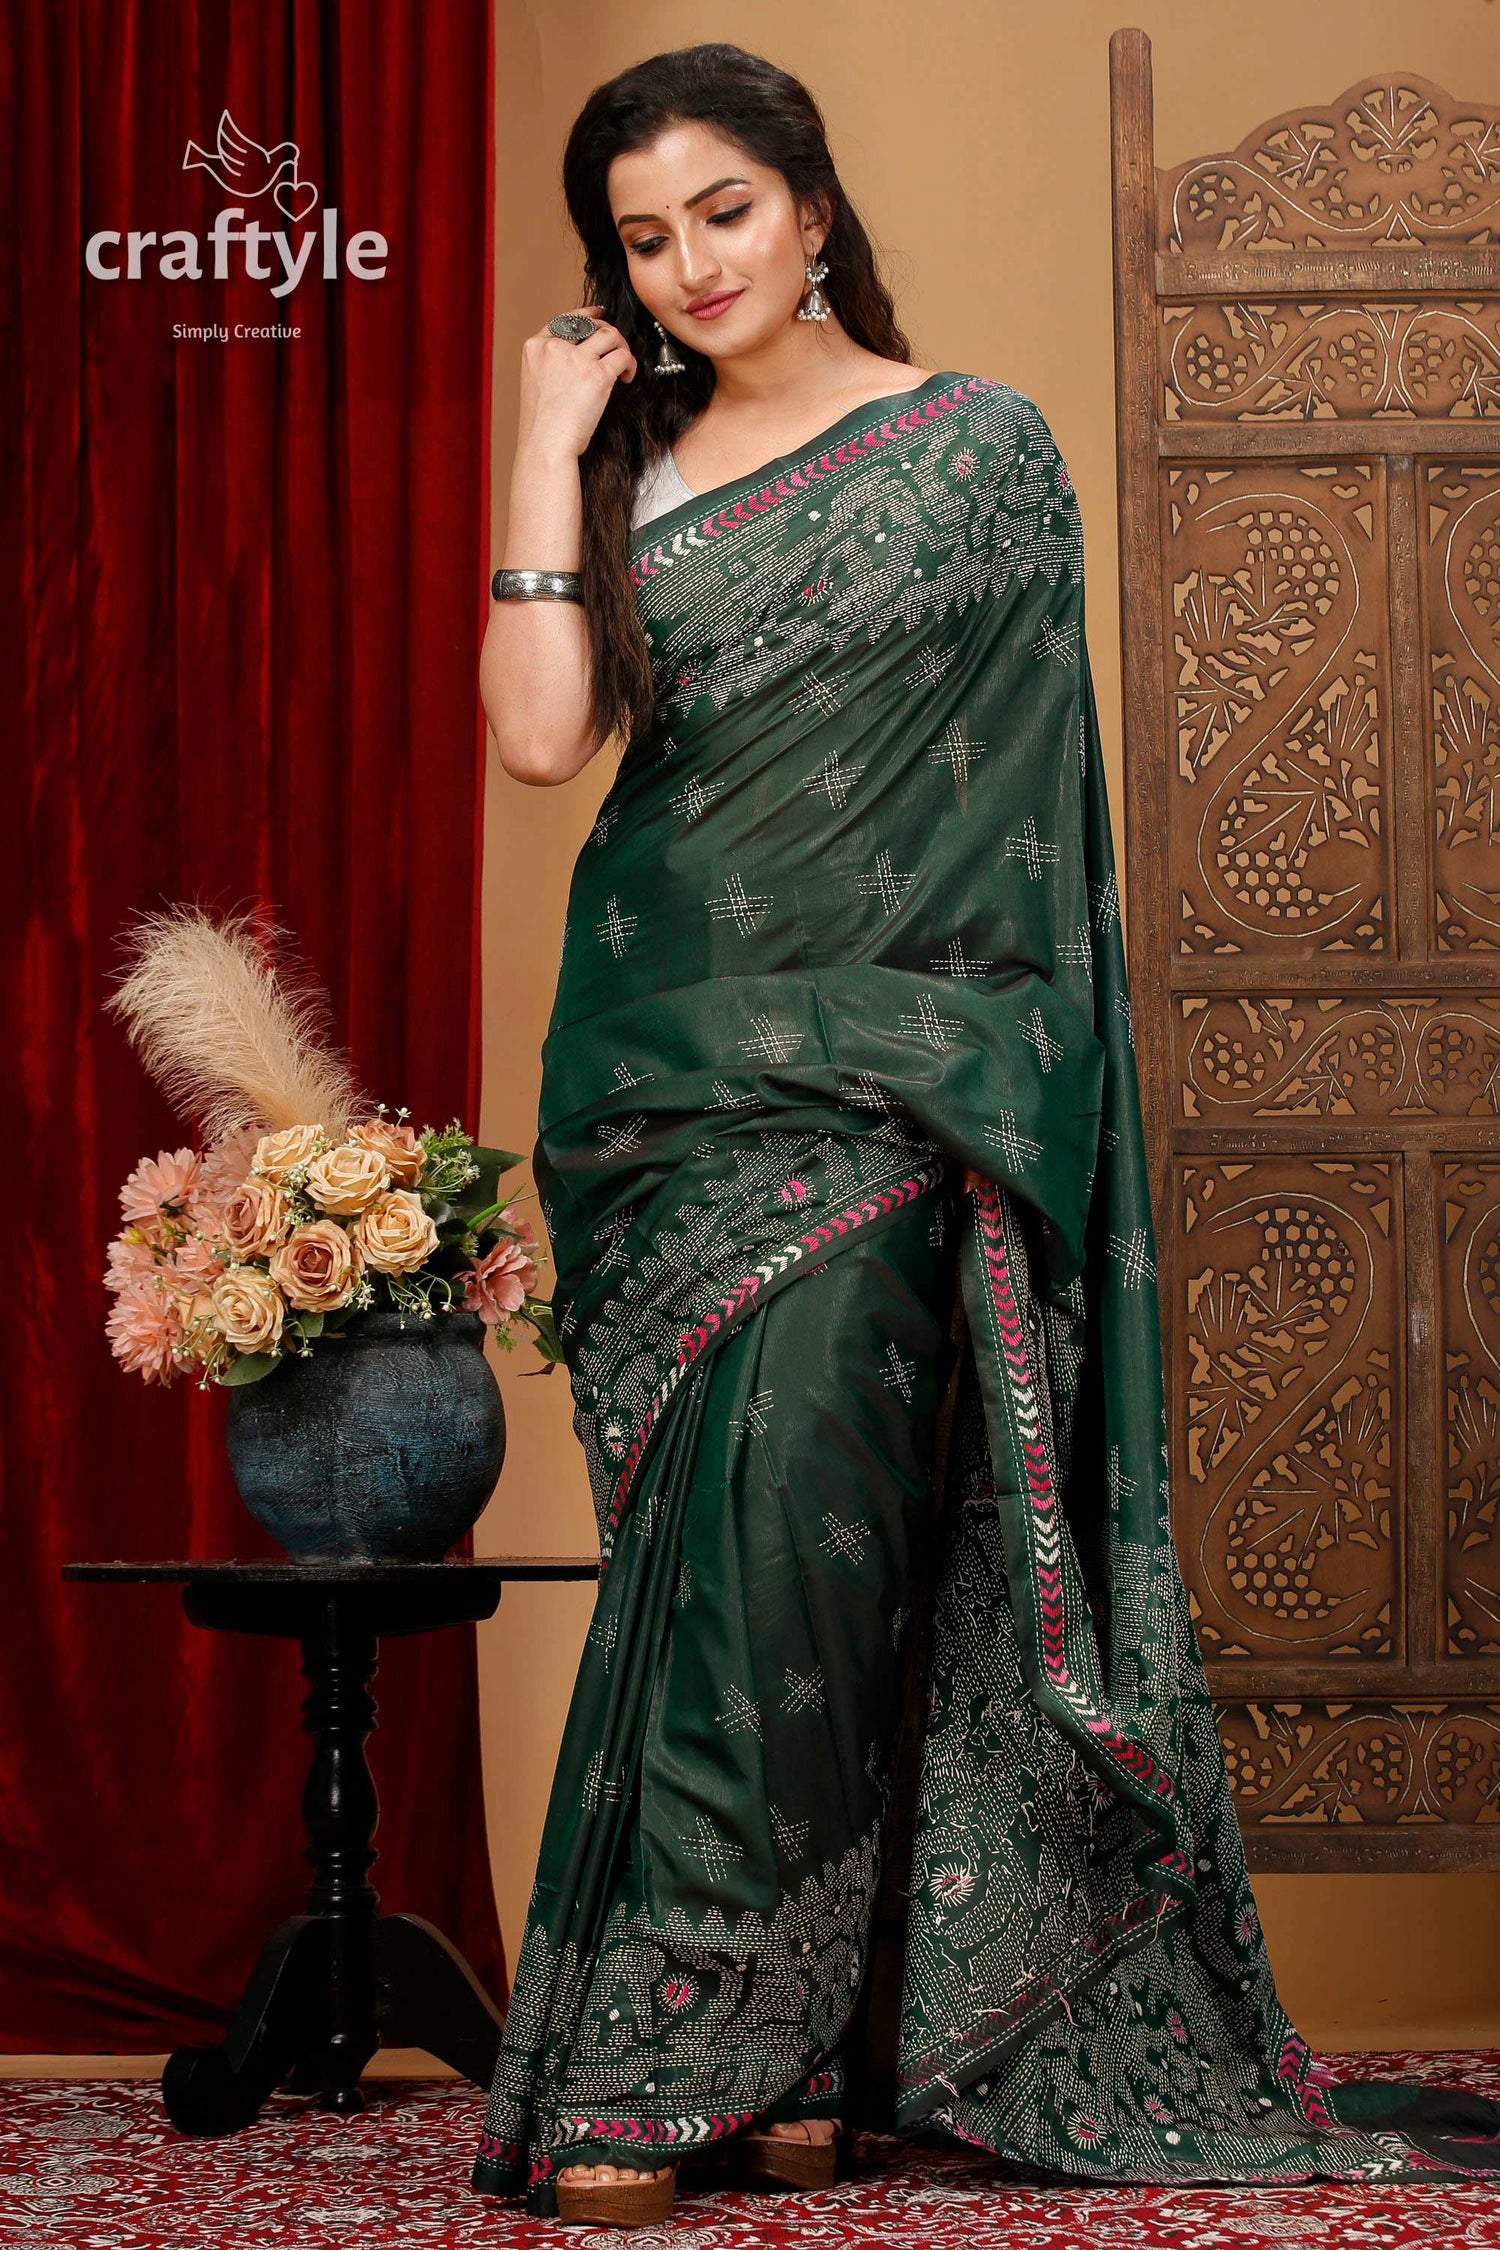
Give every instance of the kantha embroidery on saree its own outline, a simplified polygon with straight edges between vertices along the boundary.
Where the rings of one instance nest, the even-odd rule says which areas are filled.
[[[916,1556],[936,1517],[924,1732],[910,1872],[896,2103],[902,2129],[943,2130],[1012,2163],[1101,2179],[1451,2178],[1500,2169],[1500,2108],[1460,2090],[1332,2077],[1279,2005],[1172,1538],[1152,1236],[1106,794],[1084,633],[1082,536],[1073,488],[1041,415],[1005,384],[948,372],[845,418],[811,447],[643,526],[631,571],[660,684],[659,723],[628,750],[576,867],[545,1065],[536,1171],[558,1267],[557,1308],[599,1523],[604,1568],[562,1750],[475,2183],[551,2212],[557,2167],[621,2154],[658,2164],[767,2115],[841,2111],[845,2052],[865,1978]],[[966,1316],[943,1493],[930,1490],[956,1268]]]

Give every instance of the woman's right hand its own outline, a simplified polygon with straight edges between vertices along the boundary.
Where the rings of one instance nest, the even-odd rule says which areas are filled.
[[[599,306],[576,308],[598,321],[595,331],[580,343],[571,342],[544,329],[526,340],[522,355],[518,450],[538,443],[579,458],[587,448],[617,380],[633,381],[638,363],[622,331],[603,319]]]

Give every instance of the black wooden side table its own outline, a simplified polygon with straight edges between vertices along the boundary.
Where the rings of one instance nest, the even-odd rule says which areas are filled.
[[[486,2088],[492,2076],[503,2021],[460,1953],[436,1927],[415,1915],[378,1914],[378,1894],[368,1879],[379,1803],[363,1747],[377,1710],[369,1690],[381,1639],[481,1620],[495,1613],[504,1583],[594,1579],[598,1563],[584,1558],[507,1558],[429,1563],[105,1562],[68,1564],[66,1580],[180,1583],[187,1618],[197,1627],[296,1639],[308,1685],[302,1723],[315,1742],[301,1809],[312,1871],[305,1912],[283,1922],[264,1944],[222,2045],[183,2046],[170,2056],[161,2081],[165,2108],[179,2130],[198,2135],[231,2133],[251,2123],[271,2091],[288,2080],[301,2092],[321,2088],[323,2106],[348,2115],[365,2106],[358,2079],[379,2045],[418,2046]]]

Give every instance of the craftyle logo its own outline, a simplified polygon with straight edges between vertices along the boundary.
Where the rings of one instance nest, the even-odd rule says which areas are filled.
[[[269,283],[271,297],[281,299],[297,288],[309,271],[314,248],[320,244],[322,279],[336,282],[343,272],[362,282],[384,279],[390,247],[384,234],[364,229],[342,239],[337,206],[324,205],[319,226],[291,232],[312,215],[321,198],[317,184],[303,176],[301,150],[293,139],[266,146],[244,131],[226,108],[221,111],[214,148],[208,150],[189,138],[181,169],[206,174],[232,201],[218,212],[203,239],[192,229],[95,231],[85,245],[85,266],[94,279],[140,281],[146,252],[154,251],[155,270],[167,281],[205,279],[205,253],[212,253],[212,279],[228,278],[231,245],[241,245],[246,277]],[[278,229],[247,216],[245,204],[266,197],[290,226]]]
[[[206,170],[226,192],[252,199],[269,192],[274,202],[293,223],[306,219],[318,201],[318,187],[300,177],[301,152],[296,142],[288,140],[268,149],[240,130],[226,107],[221,113],[215,150],[211,154],[189,138],[183,160],[183,170]]]

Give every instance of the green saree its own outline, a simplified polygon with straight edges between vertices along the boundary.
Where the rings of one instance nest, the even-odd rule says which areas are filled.
[[[642,526],[632,570],[664,692],[661,722],[627,753],[575,871],[546,1062],[536,1172],[557,1258],[557,1309],[600,1521],[602,1580],[568,1720],[474,2184],[552,2212],[556,2171],[571,2162],[675,2163],[765,2116],[840,2112],[849,2033],[866,1983],[904,1652],[921,1582],[926,1699],[907,1899],[895,2123],[954,2136],[1013,2162],[1094,2179],[1269,2181],[1365,2175],[1438,2179],[1500,2169],[1500,2108],[1467,2092],[1332,2078],[1278,2004],[1171,1536],[1155,1274],[1107,806],[1084,640],[1081,526],[1067,473],[1037,409],[1001,383],[945,372],[846,417],[807,449]]]

